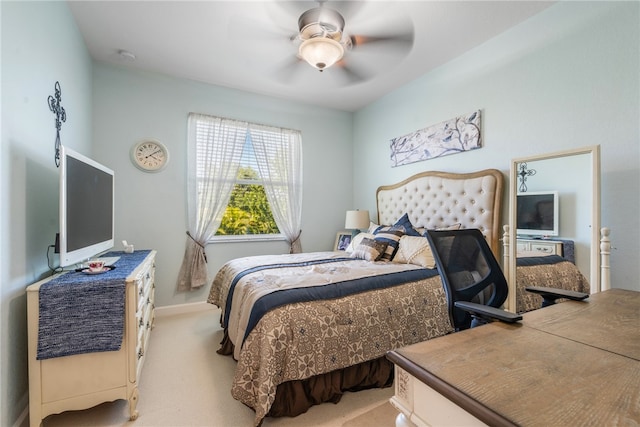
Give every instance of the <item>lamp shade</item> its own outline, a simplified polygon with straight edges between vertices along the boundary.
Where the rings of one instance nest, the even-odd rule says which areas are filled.
[[[369,210],[352,210],[346,212],[345,227],[347,229],[364,229],[368,228],[370,220],[369,217]]]
[[[312,66],[321,71],[331,66],[341,59],[344,53],[344,49],[342,45],[333,39],[322,37],[316,37],[303,41],[299,47],[299,55]]]

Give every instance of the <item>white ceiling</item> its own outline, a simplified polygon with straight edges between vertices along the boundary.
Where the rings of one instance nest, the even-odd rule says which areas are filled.
[[[93,59],[141,70],[146,70],[266,95],[349,111],[356,111],[393,90],[514,26],[549,6],[553,2],[531,1],[388,1],[347,2],[329,1],[324,4],[341,12],[345,18],[345,33],[361,35],[378,35],[413,32],[414,43],[401,50],[402,45],[376,43],[357,46],[345,54],[343,63],[352,74],[337,65],[321,73],[296,57],[297,47],[289,38],[297,33],[297,20],[301,13],[318,5],[315,1],[237,1],[69,1],[69,5]],[[131,52],[137,57],[133,62],[118,54],[119,49]],[[353,73],[366,78],[355,81],[348,79]]]

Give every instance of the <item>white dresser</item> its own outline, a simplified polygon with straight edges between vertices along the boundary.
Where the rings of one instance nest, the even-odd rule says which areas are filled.
[[[563,256],[563,242],[561,241],[541,239],[527,239],[517,238],[517,253],[526,254],[533,254],[538,253],[542,255],[556,255]]]
[[[138,415],[136,408],[138,397],[138,385],[151,330],[154,321],[155,261],[156,251],[149,251],[148,255],[139,263],[125,279],[124,336],[119,350],[78,354],[41,360],[37,360],[39,321],[39,292],[42,285],[58,276],[54,276],[29,286],[27,291],[29,379],[29,399],[30,427],[39,427],[46,416],[69,410],[77,410],[89,408],[104,402],[124,399],[129,401],[130,419],[135,420]]]

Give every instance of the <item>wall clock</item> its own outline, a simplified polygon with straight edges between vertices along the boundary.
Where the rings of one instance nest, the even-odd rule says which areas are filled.
[[[134,165],[144,172],[157,172],[163,169],[167,165],[169,158],[169,153],[167,149],[163,144],[156,140],[150,139],[146,139],[134,144],[131,150],[131,159]]]

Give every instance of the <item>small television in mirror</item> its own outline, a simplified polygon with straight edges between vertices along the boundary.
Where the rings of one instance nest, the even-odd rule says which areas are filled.
[[[559,197],[557,191],[539,191],[533,192],[521,193],[517,195],[517,228],[517,234],[521,236],[533,236],[542,237],[559,235]]]
[[[111,249],[114,245],[114,172],[110,169],[89,158],[63,146],[61,154],[60,175],[60,223],[59,244],[60,266],[64,267],[82,262],[104,251]]]

